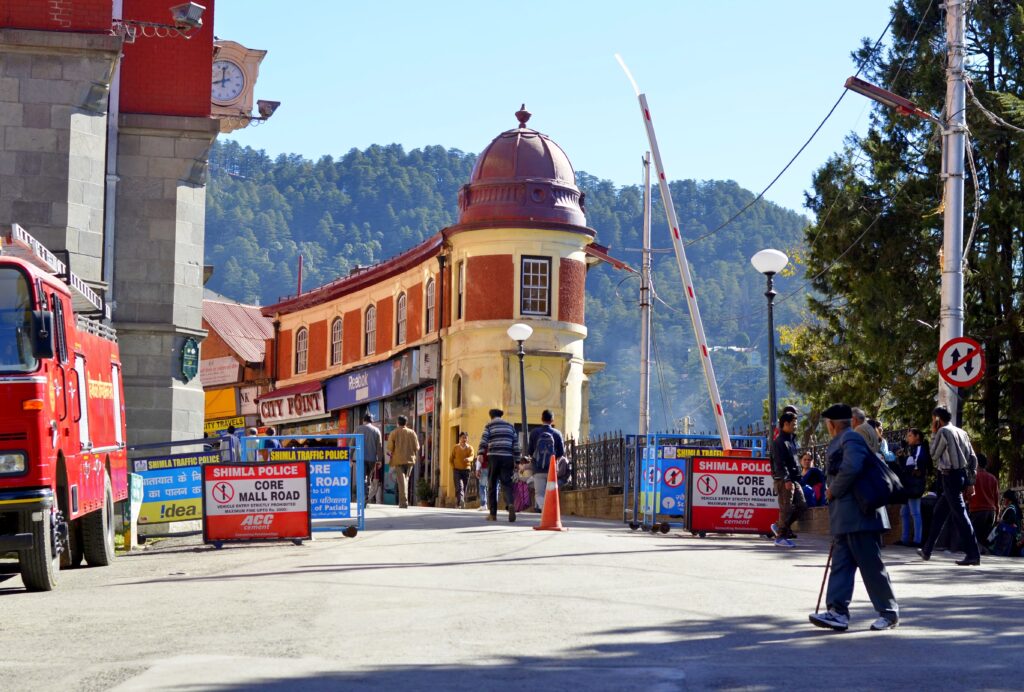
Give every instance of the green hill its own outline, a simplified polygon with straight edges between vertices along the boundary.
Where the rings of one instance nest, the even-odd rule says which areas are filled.
[[[303,255],[303,286],[308,289],[348,273],[352,267],[374,263],[401,252],[457,220],[457,191],[469,178],[476,155],[437,146],[406,152],[400,145],[372,146],[363,151],[353,149],[337,160],[327,155],[315,162],[292,154],[275,158],[233,142],[216,143],[211,155],[211,176],[207,195],[206,262],[216,267],[208,287],[240,301],[266,304],[295,291],[298,256]],[[718,348],[713,359],[729,424],[743,426],[761,420],[766,395],[764,277],[753,271],[748,258],[767,246],[789,251],[800,246],[806,221],[801,215],[761,200],[727,227],[687,248],[709,344]],[[607,368],[593,380],[591,392],[592,431],[635,430],[638,415],[639,343],[638,278],[602,265],[587,274],[587,359],[607,362]],[[661,365],[652,367],[651,395],[652,429],[677,428],[684,415],[695,419],[696,429],[711,430],[714,425],[673,253],[655,254],[655,355]],[[586,193],[587,222],[614,254],[639,268],[642,210],[640,186],[620,186],[579,171],[576,184]],[[671,186],[684,238],[695,239],[719,226],[755,197],[732,181],[672,181]],[[797,279],[782,277],[776,283],[781,298],[776,313],[777,323],[795,322],[804,299]],[[670,250],[662,205],[655,189],[653,246]]]

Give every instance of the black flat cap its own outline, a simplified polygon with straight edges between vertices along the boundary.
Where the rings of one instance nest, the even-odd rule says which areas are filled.
[[[842,403],[837,403],[832,405],[822,412],[822,417],[826,419],[835,420],[848,420],[852,418],[852,410],[850,406]]]

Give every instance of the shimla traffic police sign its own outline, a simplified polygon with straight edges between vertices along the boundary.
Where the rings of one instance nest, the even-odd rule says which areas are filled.
[[[943,380],[955,387],[969,387],[980,380],[985,370],[985,357],[981,345],[976,341],[967,337],[956,337],[946,342],[940,349],[937,360],[939,373]]]

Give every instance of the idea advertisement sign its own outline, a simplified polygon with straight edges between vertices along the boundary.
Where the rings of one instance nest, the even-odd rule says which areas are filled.
[[[307,462],[264,462],[239,464],[211,464],[203,467],[203,521],[204,541],[208,543],[235,540],[273,539],[306,539],[311,537],[309,489],[309,466]]]
[[[769,460],[738,456],[731,453],[717,457],[698,456],[691,459],[689,481],[689,531],[694,532],[749,533],[771,534],[771,525],[778,517],[778,507]]]
[[[139,524],[154,524],[199,519],[201,515],[202,494],[200,466],[220,461],[219,451],[193,454],[178,454],[134,459],[132,470],[142,478],[142,493],[141,504],[137,515]]]

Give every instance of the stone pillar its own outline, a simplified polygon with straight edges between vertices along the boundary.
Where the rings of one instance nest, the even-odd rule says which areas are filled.
[[[121,114],[119,126],[118,183],[117,194],[113,310],[124,368],[126,410],[130,444],[203,437],[204,392],[197,378],[185,383],[181,371],[181,348],[187,337],[203,339],[202,312],[205,217],[205,164],[208,151],[219,130],[216,119],[142,114]]]
[[[103,221],[106,130],[106,92],[114,62],[121,49],[120,39],[110,35],[0,29],[0,224],[18,223],[52,251],[69,250],[71,269],[87,281],[102,287]]]

